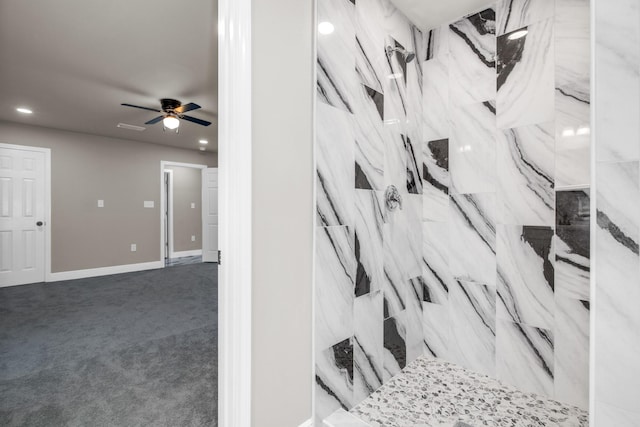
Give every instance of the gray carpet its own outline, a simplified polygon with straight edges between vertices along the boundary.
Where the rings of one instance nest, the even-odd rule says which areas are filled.
[[[193,264],[151,271],[47,284],[39,284],[0,289],[0,426],[216,426],[217,411],[217,264]]]

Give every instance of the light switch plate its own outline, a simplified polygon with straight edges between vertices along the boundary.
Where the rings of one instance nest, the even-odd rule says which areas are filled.
[[[196,207],[194,202],[191,203],[191,208],[194,209],[196,208],[194,207]]]
[[[137,250],[137,245],[135,244],[131,244],[131,252],[136,252]]]
[[[196,241],[196,236],[194,235],[191,236],[191,241],[194,242]]]
[[[104,207],[104,200],[98,200],[97,203],[97,207],[101,208]]]
[[[154,208],[154,201],[144,201],[144,208]]]

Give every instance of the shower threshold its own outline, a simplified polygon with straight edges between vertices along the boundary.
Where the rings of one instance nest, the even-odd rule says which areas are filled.
[[[524,392],[486,376],[445,361],[421,357],[409,365],[399,374],[348,413],[343,411],[334,414],[324,421],[328,427],[477,427],[483,426],[500,427],[588,427],[588,413],[580,408],[562,403],[534,393]]]

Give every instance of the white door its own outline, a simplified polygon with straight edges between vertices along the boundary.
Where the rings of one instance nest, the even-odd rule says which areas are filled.
[[[0,145],[0,286],[9,286],[40,282],[45,280],[45,227],[49,225],[45,223],[45,153],[41,151],[29,150],[29,148],[10,148]]]
[[[202,171],[203,183],[202,187],[203,195],[203,210],[202,214],[203,222],[203,253],[202,257],[204,262],[218,262],[218,168],[207,168]]]

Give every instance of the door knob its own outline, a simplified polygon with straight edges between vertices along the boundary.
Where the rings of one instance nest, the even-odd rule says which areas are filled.
[[[41,225],[42,227],[44,223],[41,221],[39,221],[35,224],[40,227]]]

